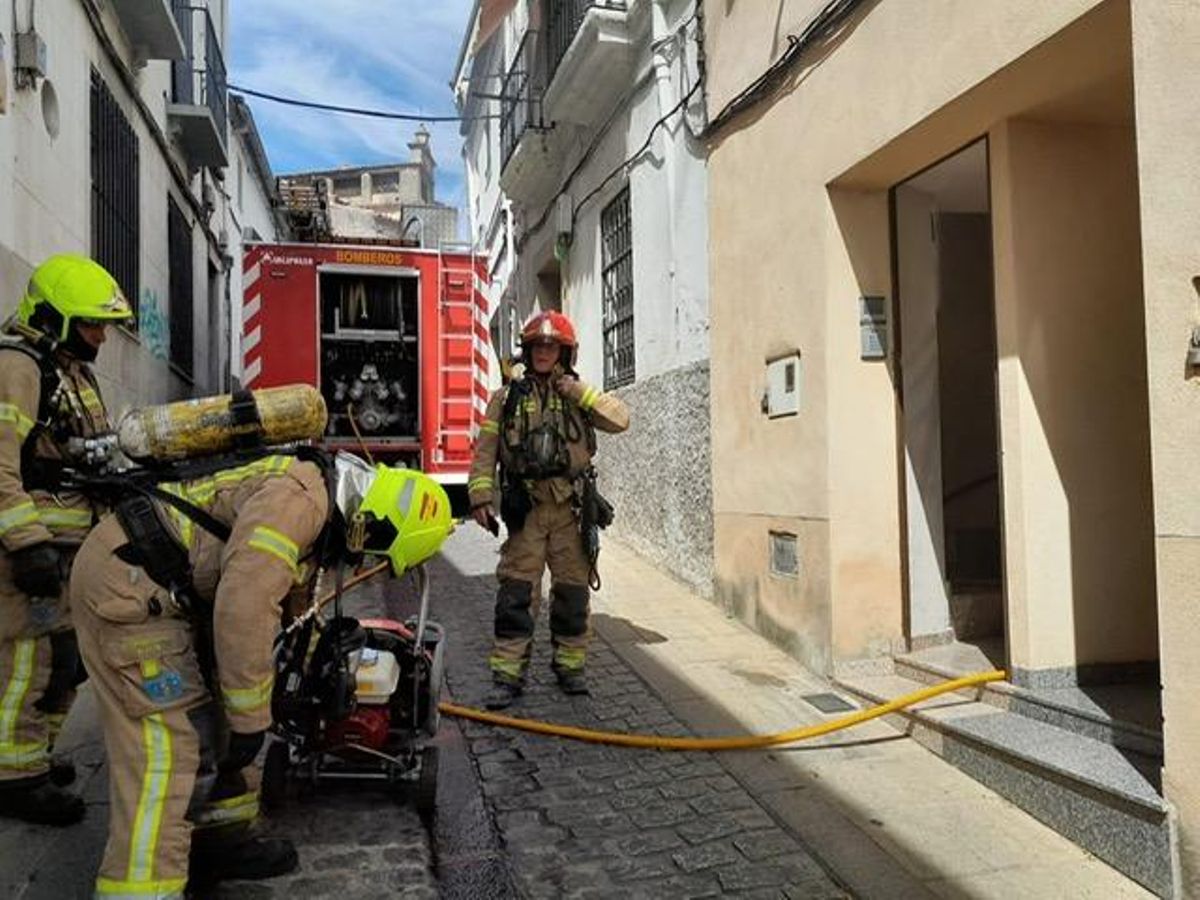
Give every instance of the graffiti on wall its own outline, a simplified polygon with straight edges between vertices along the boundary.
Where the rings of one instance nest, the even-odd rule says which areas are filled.
[[[168,358],[169,346],[169,327],[167,318],[161,306],[156,291],[146,287],[142,292],[138,312],[138,327],[141,340],[143,344],[153,357],[164,360]]]

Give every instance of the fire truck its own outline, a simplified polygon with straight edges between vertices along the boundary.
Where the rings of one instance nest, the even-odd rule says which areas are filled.
[[[484,263],[465,248],[420,248],[381,244],[321,243],[249,243],[244,256],[244,285],[241,315],[241,382],[252,389],[302,382],[319,387],[328,408],[329,422],[324,441],[329,448],[354,450],[380,461],[399,462],[420,469],[446,485],[465,486],[474,438],[485,411],[488,394],[489,340]]]

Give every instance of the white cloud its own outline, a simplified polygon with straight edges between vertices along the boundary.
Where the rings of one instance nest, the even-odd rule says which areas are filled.
[[[233,0],[232,15],[230,82],[249,88],[315,102],[436,115],[455,113],[449,85],[472,0],[307,0]],[[249,98],[273,164],[281,171],[408,158],[407,145],[418,123],[322,113]],[[439,199],[462,206],[461,141],[455,123],[429,124],[439,168]]]

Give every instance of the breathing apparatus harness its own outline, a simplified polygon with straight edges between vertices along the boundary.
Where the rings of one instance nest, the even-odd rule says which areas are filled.
[[[554,392],[548,379],[527,373],[523,378],[509,383],[502,412],[501,435],[505,451],[500,468],[501,496],[501,517],[512,532],[521,530],[533,504],[530,489],[533,482],[569,475],[571,462],[569,445],[586,439],[589,455],[595,452],[595,435],[589,414],[583,410],[576,416],[565,401]],[[529,412],[536,406],[540,407],[541,419],[537,426],[531,426]],[[575,374],[557,365],[554,374]]]
[[[164,515],[161,504],[169,506],[224,543],[230,538],[232,527],[189,499],[161,486],[165,483],[190,481],[253,462],[271,455],[288,455],[316,465],[322,473],[329,497],[329,516],[314,546],[314,556],[322,567],[347,557],[345,524],[334,500],[335,484],[334,462],[329,454],[314,447],[302,446],[287,448],[264,446],[259,429],[242,430],[241,426],[261,424],[253,395],[242,388],[233,395],[234,426],[239,432],[238,447],[230,454],[99,474],[66,468],[60,473],[59,486],[78,491],[112,508],[130,542],[115,551],[120,559],[142,567],[154,582],[166,590],[174,603],[189,616],[211,615],[211,609],[194,591],[188,548],[180,541]],[[162,609],[150,609],[151,614],[161,614]]]
[[[512,532],[520,531],[533,505],[530,489],[532,481],[568,476],[570,471],[570,445],[585,440],[589,458],[595,454],[597,446],[595,429],[589,412],[580,408],[578,419],[564,400],[554,393],[548,380],[527,373],[524,377],[509,384],[502,412],[501,433],[508,461],[500,466],[501,501],[500,508],[501,517]],[[599,493],[595,468],[590,464],[573,478],[573,506],[578,516],[581,540],[589,565],[589,586],[596,591],[601,585],[597,566],[600,546],[599,531],[611,524],[614,513],[613,505]],[[529,417],[530,406],[540,402],[542,416],[539,426],[531,427]],[[554,373],[575,376],[574,372],[560,363]]]
[[[22,482],[26,490],[59,491],[63,471],[68,467],[97,471],[107,464],[111,448],[110,442],[102,436],[84,438],[88,425],[95,425],[77,391],[56,357],[59,344],[42,332],[11,320],[0,335],[0,351],[18,352],[37,363],[40,377],[38,409],[33,427],[22,442],[21,451]],[[40,458],[35,455],[37,443],[42,435],[48,435],[70,461]],[[99,397],[98,385],[90,369],[85,364],[79,371]]]

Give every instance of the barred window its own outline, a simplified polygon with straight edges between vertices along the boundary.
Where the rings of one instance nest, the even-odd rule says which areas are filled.
[[[140,287],[139,180],[139,153],[137,136],[107,85],[96,70],[92,68],[90,103],[91,167],[91,203],[92,257],[112,274],[134,308],[135,316],[131,325],[136,326],[136,314]]]
[[[604,386],[606,390],[632,383],[635,379],[632,233],[629,190],[628,186],[601,212],[604,364]]]
[[[191,377],[193,373],[193,358],[194,354],[193,325],[194,295],[192,230],[185,216],[173,199],[168,198],[169,307],[170,362]]]

